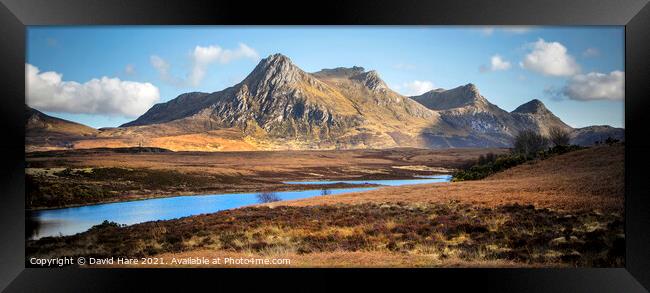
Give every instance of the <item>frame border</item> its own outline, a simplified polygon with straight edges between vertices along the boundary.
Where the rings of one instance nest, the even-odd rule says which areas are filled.
[[[186,290],[191,286],[211,281],[215,288],[227,286],[264,286],[285,278],[287,273],[301,282],[315,282],[322,289],[324,279],[354,281],[364,289],[374,286],[388,287],[385,282],[377,282],[377,274],[401,280],[395,284],[403,291],[406,284],[414,286],[423,281],[433,285],[451,285],[459,289],[474,287],[501,291],[608,292],[646,292],[650,285],[650,191],[646,168],[650,163],[647,132],[650,89],[650,6],[647,0],[608,1],[604,0],[578,0],[568,3],[562,0],[517,0],[485,1],[480,0],[421,2],[414,0],[361,2],[336,0],[328,3],[295,3],[285,6],[276,1],[253,4],[230,1],[193,1],[118,0],[114,1],[88,0],[49,1],[45,0],[0,0],[0,64],[4,78],[0,80],[1,103],[0,116],[4,130],[0,145],[3,166],[0,179],[0,288],[8,292],[43,291],[96,291],[135,290],[135,283],[145,289],[162,280],[183,280],[174,284],[164,284],[166,290],[176,287]],[[26,25],[117,25],[121,24],[137,25],[185,24],[240,25],[244,24],[267,25],[492,25],[625,25],[625,60],[626,83],[625,117],[626,137],[625,163],[626,267],[607,269],[405,269],[396,270],[376,269],[314,269],[310,270],[284,269],[265,270],[253,269],[232,270],[224,269],[191,270],[187,269],[35,269],[25,268],[24,221],[24,75],[15,73],[24,71]],[[220,281],[244,276],[257,278],[242,284],[227,284]]]

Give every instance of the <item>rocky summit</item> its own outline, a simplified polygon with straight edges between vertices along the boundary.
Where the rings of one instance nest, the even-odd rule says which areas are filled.
[[[608,127],[571,128],[554,115],[541,101],[535,99],[520,106],[512,112],[508,112],[489,102],[472,83],[452,89],[436,89],[418,96],[406,97],[391,90],[376,71],[357,66],[326,69],[312,73],[305,72],[283,54],[275,54],[263,59],[244,80],[233,86],[213,93],[193,92],[182,94],[168,102],[157,104],[135,120],[115,128],[95,130],[89,127],[80,135],[48,136],[60,141],[52,145],[80,148],[104,146],[137,146],[141,145],[179,150],[219,151],[238,150],[323,149],[387,148],[398,147],[437,148],[464,147],[509,147],[513,137],[521,130],[530,129],[546,135],[551,127],[560,127],[570,132],[575,142],[582,144],[593,144],[593,140],[604,135],[622,139],[623,129]],[[43,131],[56,132],[69,126],[55,125],[45,130],[27,122],[27,136],[44,135]],[[29,140],[36,149],[43,146],[43,141]]]

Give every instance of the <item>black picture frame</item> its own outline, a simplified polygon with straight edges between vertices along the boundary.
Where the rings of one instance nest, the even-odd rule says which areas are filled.
[[[452,288],[456,291],[471,288],[502,292],[644,292],[650,287],[650,179],[646,170],[650,166],[648,134],[647,130],[650,104],[650,7],[647,0],[604,1],[518,0],[484,1],[475,0],[413,1],[339,1],[282,3],[278,1],[266,2],[225,1],[87,0],[0,0],[0,67],[2,71],[0,82],[0,116],[1,122],[0,151],[3,156],[0,181],[0,288],[10,292],[71,292],[134,291],[138,288],[147,289],[161,285],[168,289],[207,285],[211,289],[229,287],[250,289],[255,286],[266,288],[284,284],[281,288],[294,288],[307,290],[356,285],[362,289],[394,287],[405,292],[410,285],[433,289]],[[271,270],[249,269],[152,270],[126,269],[25,269],[24,165],[24,71],[27,25],[155,25],[159,24],[278,25],[625,25],[626,74],[625,125],[626,130],[625,167],[626,268],[605,269],[438,269],[396,270],[374,269],[275,269]]]

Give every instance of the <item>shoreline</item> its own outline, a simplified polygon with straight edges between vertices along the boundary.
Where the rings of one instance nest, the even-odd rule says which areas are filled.
[[[242,191],[205,193],[198,193],[190,192],[171,195],[152,195],[140,197],[136,197],[123,200],[105,201],[95,203],[83,204],[74,204],[52,207],[45,207],[25,208],[25,212],[33,212],[71,208],[93,206],[106,204],[141,201],[144,200],[159,199],[190,196],[228,195],[243,193],[259,193],[263,191],[250,191],[240,190]],[[329,189],[361,188],[368,187],[383,187],[383,185],[377,184],[359,184],[337,183],[327,186],[330,188],[323,188],[323,185],[313,184],[307,184],[303,185],[297,184],[284,184],[288,187],[295,187],[293,188],[286,188],[266,190],[263,192],[277,192],[300,191],[310,190]],[[415,177],[410,179],[415,180],[419,178]],[[396,180],[409,180],[407,179],[393,179]],[[322,188],[316,188],[320,186]]]

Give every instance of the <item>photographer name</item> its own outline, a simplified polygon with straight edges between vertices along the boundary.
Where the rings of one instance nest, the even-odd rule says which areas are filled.
[[[109,265],[118,264],[118,265],[125,264],[129,265],[127,264],[135,265],[140,264],[140,260],[136,258],[111,257],[107,258],[98,258],[88,257],[86,263],[84,264],[91,265]]]

